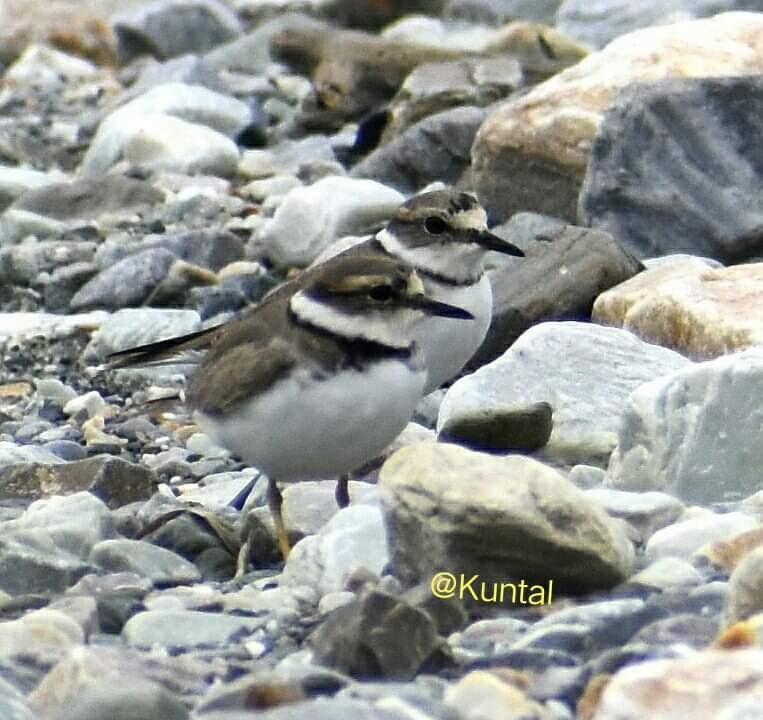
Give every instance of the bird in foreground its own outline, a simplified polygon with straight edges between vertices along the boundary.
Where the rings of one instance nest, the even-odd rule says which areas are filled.
[[[389,257],[352,253],[319,266],[290,283],[291,292],[273,292],[257,306],[212,331],[200,331],[184,342],[192,347],[194,338],[202,338],[208,349],[185,389],[185,401],[195,420],[211,438],[269,476],[268,501],[274,521],[278,546],[285,559],[290,548],[281,513],[281,496],[277,483],[341,475],[344,479],[343,491],[336,491],[340,506],[348,503],[346,475],[380,454],[407,424],[421,398],[427,378],[423,356],[412,339],[415,321],[422,316],[470,322],[473,317],[468,310],[428,297],[418,273],[405,263]],[[111,367],[125,367],[161,359],[178,345],[171,339],[111,354]],[[247,539],[239,556],[237,576],[244,572],[251,538]]]

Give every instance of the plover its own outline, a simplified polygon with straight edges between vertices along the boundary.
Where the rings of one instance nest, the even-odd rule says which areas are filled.
[[[211,438],[269,476],[268,499],[280,549],[285,558],[290,550],[281,514],[281,497],[277,483],[340,475],[345,477],[336,499],[346,499],[346,474],[381,453],[406,425],[422,395],[427,380],[424,360],[411,335],[416,318],[429,315],[472,322],[471,312],[427,296],[418,273],[402,261],[380,255],[351,254],[320,266],[291,282],[291,291],[273,293],[257,306],[220,327],[186,336],[185,347],[193,347],[195,341],[209,347],[185,390],[185,401],[195,420]],[[112,368],[161,360],[167,351],[177,350],[175,339],[117,352],[110,357]],[[239,558],[239,574],[247,563],[248,541]]]

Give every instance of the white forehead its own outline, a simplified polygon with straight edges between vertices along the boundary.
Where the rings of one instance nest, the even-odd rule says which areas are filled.
[[[487,226],[487,215],[485,211],[482,207],[478,206],[467,210],[457,212],[450,217],[450,222],[454,228],[467,230],[470,229],[485,229]]]

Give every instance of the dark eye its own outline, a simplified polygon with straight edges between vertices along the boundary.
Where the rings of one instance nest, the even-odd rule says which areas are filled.
[[[393,290],[391,286],[387,285],[372,286],[368,291],[369,297],[376,301],[387,301],[393,298]]]
[[[427,217],[424,223],[425,229],[431,234],[443,234],[448,228],[447,223],[442,219],[435,216]]]

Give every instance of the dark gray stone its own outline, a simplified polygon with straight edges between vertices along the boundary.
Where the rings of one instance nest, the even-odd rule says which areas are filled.
[[[374,590],[364,594],[355,601],[334,611],[310,637],[316,659],[320,662],[359,678],[387,678],[410,679],[423,670],[435,671],[447,663],[444,641],[438,634],[435,622],[427,613],[385,593]]]
[[[470,163],[472,141],[486,114],[486,110],[469,106],[465,106],[435,114],[415,124],[390,142],[374,151],[351,170],[351,176],[358,178],[370,178],[392,186],[404,192],[413,192],[436,180],[452,184],[457,182]]]
[[[641,270],[641,264],[622,249],[608,233],[571,226],[565,226],[556,232],[536,236],[535,242],[521,246],[526,255],[522,262],[499,268],[489,272],[493,293],[493,320],[483,344],[469,363],[469,367],[477,368],[498,357],[526,330],[537,323],[548,320],[589,318],[594,301],[601,292],[630,278]],[[503,236],[514,241],[515,237]]]
[[[444,11],[444,17],[450,17],[467,20],[473,22],[494,25],[501,25],[514,20],[532,20],[553,25],[555,21],[557,9],[563,0],[446,0]]]
[[[155,0],[115,16],[111,21],[117,40],[117,52],[121,62],[126,63],[137,56],[149,54],[161,59],[169,58],[192,52],[202,53],[241,34],[242,28],[237,15],[225,4],[216,0]]]
[[[756,77],[732,78],[676,79],[634,86],[621,92],[605,116],[593,144],[591,157],[580,198],[580,216],[584,224],[610,232],[624,248],[641,257],[685,252],[716,259],[728,264],[745,261],[763,254],[763,159],[752,139],[763,134],[763,80]]]

